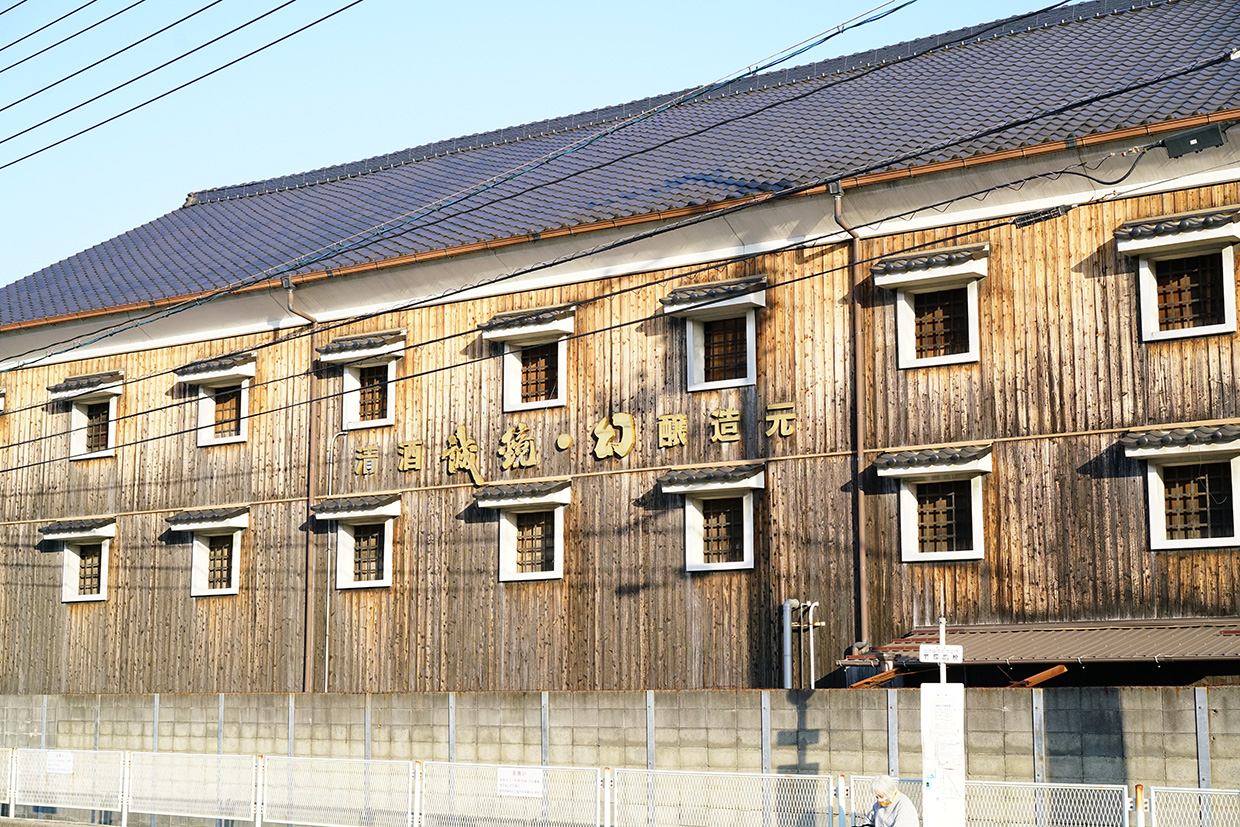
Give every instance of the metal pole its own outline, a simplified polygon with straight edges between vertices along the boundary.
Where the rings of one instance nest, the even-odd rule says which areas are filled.
[[[946,645],[945,619],[944,615],[939,615],[939,645]],[[940,676],[940,683],[947,684],[947,667],[946,662],[940,662],[939,666]]]

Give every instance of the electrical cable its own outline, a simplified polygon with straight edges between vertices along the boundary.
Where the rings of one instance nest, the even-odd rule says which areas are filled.
[[[818,245],[828,237],[839,233],[833,231],[787,244],[780,247],[734,257],[704,265],[689,272],[677,271],[671,274],[574,302],[579,307],[608,300],[623,294],[649,288],[656,285],[765,256]],[[922,206],[897,214],[880,218],[859,227],[874,227],[891,220],[906,218],[927,210],[936,210],[942,205],[987,195],[1001,189],[1019,188],[1030,181],[1039,178],[1049,178],[1053,180],[1071,170],[1070,167],[995,185],[976,192],[964,194],[948,200]],[[927,247],[939,246],[948,241],[1007,225],[1018,225],[1021,215],[977,229],[970,230],[948,237],[909,246],[897,251],[884,253],[866,261],[871,261]],[[406,353],[417,348],[443,343],[453,339],[477,334],[476,327],[406,345],[400,352]],[[197,399],[193,398],[114,417],[115,422],[162,412],[197,403]],[[426,370],[394,381],[403,381],[414,376],[424,376],[471,365],[503,356],[499,353]],[[659,312],[649,316],[565,337],[570,340],[660,318],[663,314]],[[299,332],[298,336],[285,338],[227,354],[207,357],[213,360],[255,351],[283,343],[306,334]],[[259,382],[250,382],[249,389],[254,390],[270,384],[282,383],[306,374],[305,370],[293,374],[269,378]],[[6,445],[0,448],[15,448],[70,434],[72,430],[40,435],[31,439]],[[773,288],[838,271],[843,268],[834,268],[821,272],[806,274],[763,289]],[[1137,156],[1123,177],[1129,177],[1144,156],[1148,148],[1136,148]],[[342,391],[306,400],[304,405],[341,396],[347,391]],[[44,407],[40,404],[13,410],[9,414]],[[175,373],[175,368],[147,376],[143,379]],[[163,436],[170,436],[200,430],[196,427]],[[1120,153],[1108,153],[1099,160],[1098,164]],[[1107,183],[1086,174],[1082,176],[1101,183]],[[142,380],[134,379],[120,383],[121,386]],[[1089,162],[1081,162],[1072,166],[1085,166]]]
[[[113,19],[147,1],[145,0],[135,0],[135,2],[92,24],[15,62],[0,69],[1,74],[49,51]]]
[[[19,1],[10,6],[4,9],[0,10],[0,16],[24,4],[28,0],[17,0]]]
[[[49,28],[98,1],[99,0],[88,0],[84,4],[66,13],[60,17],[0,47],[1,52]],[[11,10],[21,3],[19,3],[4,10],[6,12]]]
[[[1,145],[39,128],[157,72],[254,24],[298,1],[299,0],[286,0],[283,3],[258,16],[155,67],[90,98],[47,118],[40,122],[0,140]],[[223,1],[215,1],[166,27],[92,64],[0,108],[2,112],[35,96],[110,59],[193,16]]]

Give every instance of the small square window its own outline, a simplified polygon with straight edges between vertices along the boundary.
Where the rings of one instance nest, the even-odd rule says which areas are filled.
[[[216,440],[242,436],[242,405],[243,385],[235,385],[214,388],[211,393],[214,404],[213,420],[214,420],[213,434]]]
[[[358,395],[358,422],[372,422],[388,418],[389,414],[388,400],[389,364],[364,366],[357,369]]]
[[[504,412],[510,412],[555,407],[566,404],[563,381],[568,363],[568,338],[575,331],[575,308],[572,304],[553,307],[502,313],[495,316],[480,326],[483,341],[503,344],[502,371],[502,397]]]
[[[244,529],[249,526],[249,510],[247,506],[226,506],[199,510],[181,512],[165,519],[173,531],[188,533],[192,539],[192,553],[190,569],[190,594],[196,598],[238,594],[241,556],[241,539]]]
[[[557,399],[559,395],[559,354],[561,342],[557,341],[541,345],[529,346],[520,349],[519,356],[521,364],[521,404],[548,402]]]
[[[1152,549],[1214,548],[1240,545],[1240,488],[1240,429],[1233,425],[1202,427],[1190,430],[1176,429],[1131,432],[1120,439],[1129,458],[1147,460],[1146,479],[1150,541]]]
[[[989,248],[986,244],[966,247],[948,248],[882,259],[871,268],[875,286],[896,291],[897,363],[902,370],[979,361],[979,283],[988,273]]]
[[[233,587],[234,536],[230,534],[211,536],[207,538],[207,589],[213,592]]]
[[[709,383],[720,382],[745,378],[748,373],[748,315],[737,317],[704,321],[702,325],[703,347],[703,381]]]
[[[115,520],[111,518],[86,518],[69,520],[39,528],[46,542],[60,544],[57,548],[63,552],[61,601],[65,603],[100,602],[107,599],[109,554],[111,542],[115,535]]]
[[[199,360],[176,370],[177,382],[196,387],[198,399],[197,426],[197,446],[202,447],[246,441],[250,384],[255,374],[255,356],[251,352]]]
[[[757,364],[757,333],[756,310],[765,307],[767,281],[764,275],[729,281],[686,285],[676,289],[660,300],[665,314],[685,319],[685,331],[687,388],[690,392],[752,385],[756,384]]]
[[[401,503],[399,494],[385,494],[327,499],[315,504],[312,509],[317,521],[335,521],[335,575],[337,589],[376,588],[392,586],[395,524],[395,518],[400,515]]]
[[[1222,257],[1219,253],[1152,261],[1157,294],[1159,331],[1181,330],[1221,324],[1225,321],[1223,302],[1224,285]]]
[[[899,542],[902,562],[930,562],[983,559],[984,555],[983,504],[983,479],[992,469],[991,445],[978,445],[955,448],[929,449],[918,452],[886,452],[874,461],[878,476],[898,479]]]
[[[1162,471],[1164,494],[1166,539],[1175,541],[1214,538],[1230,538],[1235,536],[1235,506],[1230,462],[1211,462],[1186,465],[1165,466]]]
[[[702,520],[703,563],[707,565],[728,564],[743,562],[745,554],[745,497],[727,497],[703,500],[701,504]]]
[[[400,329],[340,337],[317,349],[322,364],[340,366],[343,374],[341,399],[342,427],[346,430],[389,426],[394,424],[392,384],[396,377],[396,366],[405,350],[405,331]]]
[[[546,511],[520,512],[515,514],[517,571],[522,574],[554,572],[556,555],[555,509]]]
[[[86,425],[85,440],[85,453],[94,453],[106,450],[111,447],[110,443],[111,421],[111,405],[109,401],[85,404],[83,410]]]
[[[353,556],[353,583],[359,583],[384,580],[386,527],[385,523],[359,524],[352,527]]]
[[[764,465],[749,463],[743,465],[688,469],[671,472],[659,478],[660,487],[665,494],[684,494],[685,570],[691,572],[750,570],[755,567],[754,492],[765,487]]]
[[[103,591],[103,542],[82,544],[76,546],[77,564],[77,596],[82,597],[100,596]]]
[[[499,554],[498,577],[500,582],[561,579],[564,572],[564,526],[565,508],[571,500],[571,484],[566,478],[518,483],[495,483],[479,489],[474,493],[479,508],[499,510]]]

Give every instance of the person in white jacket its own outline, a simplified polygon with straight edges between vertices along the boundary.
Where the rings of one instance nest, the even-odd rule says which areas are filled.
[[[872,788],[876,798],[876,802],[871,809],[868,818],[868,823],[874,827],[919,827],[919,821],[915,806],[909,798],[899,792],[896,780],[886,774],[875,777]]]

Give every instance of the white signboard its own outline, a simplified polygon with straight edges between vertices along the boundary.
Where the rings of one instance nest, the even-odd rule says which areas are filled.
[[[497,772],[497,794],[501,796],[535,798],[543,798],[543,771],[536,769],[516,767],[498,767]]]
[[[959,645],[935,644],[920,644],[918,660],[924,663],[934,663],[957,664],[963,663],[963,646]]]
[[[46,752],[46,763],[45,765],[47,774],[73,774],[73,753],[66,751],[58,751],[54,750]]]
[[[922,824],[926,827],[958,827],[965,823],[964,685],[959,683],[923,683],[921,687],[921,722],[923,753],[923,802]]]

